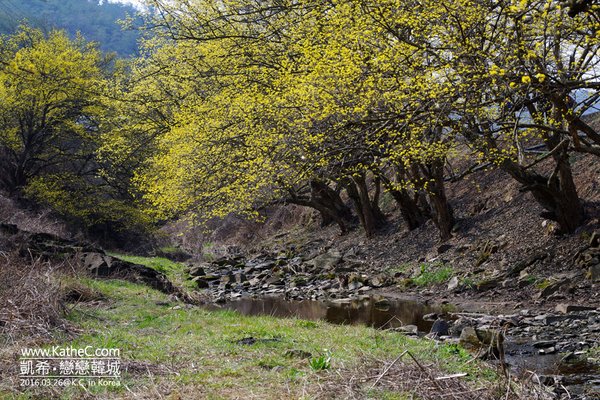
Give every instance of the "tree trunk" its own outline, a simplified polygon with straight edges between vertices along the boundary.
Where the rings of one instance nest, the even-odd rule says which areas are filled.
[[[322,224],[326,225],[334,221],[339,226],[342,233],[347,233],[349,229],[354,223],[351,211],[343,202],[340,197],[338,192],[332,189],[325,183],[321,181],[313,180],[310,183],[310,198],[300,197],[290,192],[291,197],[286,200],[290,203],[308,207],[315,209],[320,213],[322,220]]]
[[[455,222],[452,210],[447,200],[444,181],[444,160],[436,160],[429,165],[422,168],[429,183],[427,187],[427,193],[432,209],[432,218],[439,231],[441,240],[446,241],[452,237],[451,233]]]
[[[382,175],[380,179],[386,189],[395,200],[400,210],[402,217],[406,223],[409,230],[413,230],[422,225],[425,221],[427,219],[407,189],[401,187],[399,188],[395,186],[391,181]],[[403,181],[407,180],[406,173],[403,168],[399,166],[396,170],[397,177],[399,181]]]
[[[359,218],[361,225],[365,231],[367,237],[372,237],[375,233],[385,222],[385,218],[378,205],[377,205],[370,199],[364,173],[349,179],[346,188],[347,192],[354,204],[356,212]]]
[[[571,168],[568,159],[568,154],[565,149],[562,153],[556,160],[557,164],[553,174],[548,178],[534,172],[530,172],[520,165],[512,161],[508,160],[502,163],[502,168],[510,174],[514,179],[523,184],[522,191],[530,191],[536,200],[546,211],[543,216],[558,223],[560,233],[572,233],[583,223],[585,216],[583,208],[577,193],[575,185],[572,178]]]

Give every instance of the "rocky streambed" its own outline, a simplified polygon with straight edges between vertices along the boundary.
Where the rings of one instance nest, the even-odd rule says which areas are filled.
[[[503,362],[513,374],[520,374],[553,387],[558,398],[600,399],[600,311],[595,308],[572,304],[560,304],[550,311],[518,309],[511,313],[496,315],[470,311],[447,305],[428,305],[414,301],[385,298],[377,294],[381,289],[396,283],[392,276],[384,274],[367,275],[361,262],[336,250],[330,250],[319,255],[304,257],[291,254],[263,254],[247,259],[241,256],[223,257],[210,262],[190,265],[186,271],[198,287],[209,293],[216,307],[231,309],[250,315],[264,314],[282,317],[296,317],[345,324],[363,324],[408,335],[421,336],[448,343],[459,343],[479,357]]]

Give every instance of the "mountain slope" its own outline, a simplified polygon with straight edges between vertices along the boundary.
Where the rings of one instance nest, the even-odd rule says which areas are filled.
[[[100,43],[100,48],[105,51],[115,52],[121,56],[130,56],[136,54],[138,33],[131,31],[123,31],[117,21],[125,18],[129,15],[134,16],[136,9],[128,5],[104,2],[101,4],[96,0],[0,0],[0,33],[5,34],[13,33],[20,23],[26,22],[36,27],[46,30],[58,28],[67,30],[73,36],[80,31],[86,39]]]

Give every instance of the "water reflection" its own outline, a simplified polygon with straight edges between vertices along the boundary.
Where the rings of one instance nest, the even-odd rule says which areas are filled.
[[[384,300],[380,297],[371,297],[341,301],[313,301],[309,300],[297,301],[291,301],[278,297],[264,297],[262,298],[246,298],[226,303],[223,308],[235,310],[245,315],[269,315],[277,317],[296,317],[301,319],[322,320],[336,324],[366,325],[377,328],[392,328],[407,325],[416,325],[421,332],[429,332],[433,322],[423,320],[423,316],[430,313],[438,313],[442,311],[439,307],[432,307],[414,301],[389,299]]]

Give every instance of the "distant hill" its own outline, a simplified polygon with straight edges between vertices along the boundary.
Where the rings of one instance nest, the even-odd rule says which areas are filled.
[[[46,30],[57,28],[63,29],[73,35],[78,31],[82,33],[87,40],[98,42],[103,51],[115,52],[120,56],[124,57],[137,54],[137,43],[138,33],[131,31],[123,31],[116,21],[125,18],[128,14],[134,16],[137,10],[131,6],[106,2],[101,3],[97,0],[0,0],[0,34],[12,34],[21,22],[26,21],[33,26]]]

